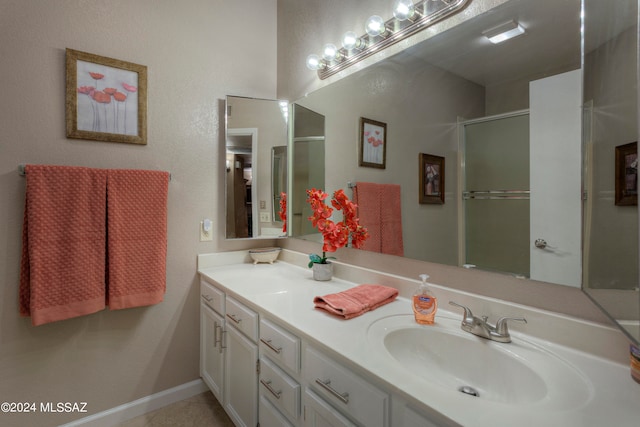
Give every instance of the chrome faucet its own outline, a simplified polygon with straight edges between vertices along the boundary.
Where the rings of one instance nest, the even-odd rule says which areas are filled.
[[[478,336],[484,338],[503,343],[507,343],[511,342],[511,338],[509,332],[507,324],[508,321],[519,321],[527,323],[526,318],[503,317],[499,318],[495,326],[490,325],[487,321],[488,317],[483,315],[481,318],[475,317],[469,308],[453,301],[449,301],[450,305],[456,306],[464,309],[464,315],[461,325],[461,329],[465,331]]]

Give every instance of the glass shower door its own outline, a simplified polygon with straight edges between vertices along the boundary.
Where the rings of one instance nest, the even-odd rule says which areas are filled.
[[[530,238],[529,163],[529,114],[524,112],[509,115],[473,120],[463,123],[464,141],[464,197],[465,263],[486,270],[508,272],[526,277],[530,275],[530,256],[529,242]]]

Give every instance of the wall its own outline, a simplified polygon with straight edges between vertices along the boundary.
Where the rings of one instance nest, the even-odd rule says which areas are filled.
[[[251,242],[225,242],[223,207],[223,158],[223,100],[227,94],[274,98],[276,94],[276,0],[189,0],[177,2],[169,0],[111,0],[102,2],[78,0],[0,0],[0,84],[3,101],[0,105],[0,265],[0,401],[34,402],[87,401],[89,414],[0,414],[0,426],[41,426],[56,425],[198,379],[199,294],[196,273],[196,254],[246,248]],[[173,175],[169,190],[167,290],[165,301],[156,306],[96,314],[32,328],[29,318],[19,318],[17,305],[25,179],[16,172],[19,163],[75,165],[106,168],[137,168],[167,170]],[[148,145],[143,146],[65,139],[65,51],[66,47],[148,66]],[[214,219],[214,242],[198,242],[198,223],[205,217]]]

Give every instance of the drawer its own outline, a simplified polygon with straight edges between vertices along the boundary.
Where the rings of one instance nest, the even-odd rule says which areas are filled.
[[[261,357],[260,361],[260,394],[264,396],[269,400],[281,411],[289,416],[294,420],[298,419],[300,411],[300,384],[275,365],[275,363],[271,361],[266,357]]]
[[[358,427],[337,411],[322,398],[309,389],[305,389],[304,403],[305,407],[304,426],[307,427],[329,426],[336,427]]]
[[[257,313],[231,297],[226,297],[226,321],[231,324],[232,324],[254,342],[257,340],[258,322],[258,315]]]
[[[300,367],[300,339],[294,335],[277,325],[265,319],[261,319],[260,324],[260,346],[261,352],[287,369],[294,373],[299,373]]]
[[[200,285],[201,299],[210,307],[220,315],[224,315],[225,309],[225,294],[221,291],[209,283],[201,279]]]
[[[293,427],[293,425],[270,403],[264,396],[260,396],[259,403],[259,426],[270,427]]]
[[[303,359],[303,373],[305,381],[329,402],[351,416],[360,423],[368,427],[384,427],[388,425],[389,407],[390,396],[373,385],[327,356],[311,347],[306,347]]]

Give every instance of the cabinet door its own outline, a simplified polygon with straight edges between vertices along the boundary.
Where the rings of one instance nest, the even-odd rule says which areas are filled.
[[[258,352],[257,345],[248,339],[231,324],[227,323],[227,331],[225,335],[226,349],[225,389],[225,402],[224,407],[236,426],[255,427],[258,422],[258,386],[258,377],[257,370]]]
[[[312,391],[307,389],[305,393],[304,404],[304,427],[356,427],[355,425],[343,416],[336,410],[327,403],[319,396]]]
[[[222,345],[222,338],[224,327],[224,319],[205,304],[201,303],[200,348],[200,375],[217,399],[223,403],[224,360],[225,354]]]

